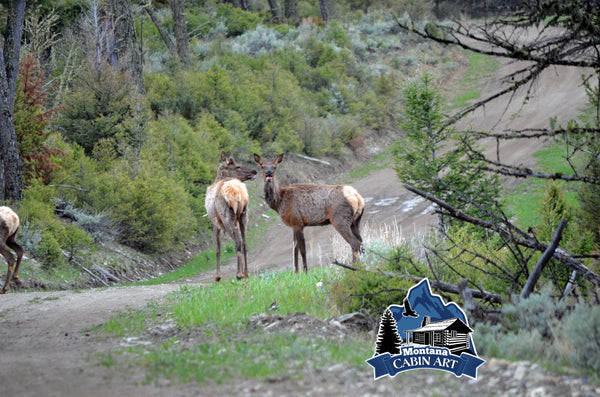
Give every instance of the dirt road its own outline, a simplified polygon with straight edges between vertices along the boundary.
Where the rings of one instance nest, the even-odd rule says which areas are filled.
[[[4,341],[0,344],[0,390],[4,395],[23,396],[118,396],[225,395],[381,395],[400,391],[417,395],[445,394],[476,395],[502,395],[506,394],[550,396],[579,395],[595,395],[600,392],[579,378],[548,373],[530,363],[510,363],[492,359],[482,368],[477,382],[435,372],[417,371],[373,382],[371,368],[365,367],[363,371],[348,370],[334,363],[301,379],[289,379],[268,383],[245,381],[234,385],[210,383],[199,390],[195,386],[164,383],[158,385],[145,385],[142,371],[136,368],[126,369],[98,365],[98,354],[120,348],[124,340],[95,340],[86,331],[104,322],[119,311],[144,307],[149,302],[159,300],[166,294],[178,288],[178,283],[147,287],[120,287],[79,291],[9,293],[0,297],[0,333]],[[585,103],[585,97],[578,86],[579,72],[556,70],[547,73],[532,100],[525,105],[515,97],[512,102],[519,108],[506,110],[504,103],[487,106],[484,113],[474,115],[467,123],[479,127],[502,129],[515,125],[545,127],[550,116],[544,109],[552,101],[551,107],[560,110],[559,123],[574,118]],[[428,204],[417,200],[401,186],[392,169],[383,169],[352,183],[367,201],[363,226],[376,230],[384,225],[399,230],[406,239],[426,232],[431,222],[431,213],[427,211]],[[291,269],[292,251],[292,233],[278,221],[266,234],[260,246],[252,247],[250,251],[250,270],[254,273],[279,269]],[[306,236],[310,267],[325,265],[345,251],[349,254],[350,248],[343,243],[337,252],[332,241],[336,234],[331,227],[307,228]],[[531,153],[539,148],[512,142],[503,149],[502,156],[526,164],[532,162]],[[211,281],[214,276],[213,270],[181,283],[195,285]],[[546,94],[541,88],[547,85],[561,88],[560,93]],[[234,265],[224,266],[224,277],[234,277]],[[264,207],[256,206],[252,210],[264,211]],[[253,202],[261,201],[261,197],[252,197]],[[513,116],[517,109],[520,116]],[[491,92],[492,86],[483,92]]]

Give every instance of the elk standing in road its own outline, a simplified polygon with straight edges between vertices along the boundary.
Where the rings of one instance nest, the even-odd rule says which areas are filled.
[[[21,285],[18,273],[24,251],[24,250],[16,241],[16,235],[20,225],[19,219],[16,213],[8,207],[2,206],[0,209],[0,253],[6,260],[8,265],[8,269],[5,283],[3,287],[0,291],[0,294],[4,294],[9,290],[11,281],[14,280],[16,285]],[[14,266],[14,258],[9,249],[10,247],[17,255],[16,266]]]
[[[232,156],[228,158],[225,152],[221,152],[221,160],[215,182],[208,187],[205,202],[207,213],[213,225],[213,232],[216,242],[216,252],[217,272],[216,281],[220,281],[221,234],[223,230],[234,240],[237,258],[237,279],[248,277],[246,232],[248,217],[248,195],[246,187],[242,182],[248,180],[252,180],[256,177],[257,171],[237,164]]]
[[[294,251],[294,266],[295,272],[299,272],[298,251],[301,254],[305,273],[308,269],[303,229],[307,226],[321,226],[331,224],[351,246],[353,257],[353,262],[355,262],[361,249],[362,240],[359,229],[361,219],[364,209],[364,201],[360,194],[352,187],[348,185],[333,185],[293,184],[280,190],[277,186],[275,180],[275,170],[283,158],[283,154],[279,155],[274,162],[264,162],[259,155],[254,154],[254,159],[261,167],[264,184],[264,192],[265,200],[269,207],[277,212],[285,224],[293,229]]]

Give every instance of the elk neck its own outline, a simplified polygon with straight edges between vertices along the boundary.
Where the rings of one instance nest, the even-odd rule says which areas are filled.
[[[263,187],[265,200],[269,207],[279,213],[279,209],[281,202],[281,198],[279,190],[277,186],[274,178],[269,182],[265,181]]]

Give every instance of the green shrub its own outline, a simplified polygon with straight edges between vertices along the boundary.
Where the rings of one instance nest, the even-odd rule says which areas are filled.
[[[474,343],[478,350],[477,354],[492,357],[497,357],[515,360],[544,361],[553,356],[552,342],[546,339],[536,330],[517,330],[513,332],[504,333],[501,325],[492,326],[481,324],[476,324],[473,335]]]
[[[600,306],[593,306],[586,303],[578,305],[573,312],[566,316],[557,332],[557,341],[561,351],[575,368],[579,368],[597,375],[600,371]]]
[[[368,247],[363,258],[363,263],[358,271],[346,271],[342,273],[338,280],[334,281],[331,288],[332,298],[343,313],[365,310],[377,319],[390,304],[401,304],[407,292],[415,283],[411,280],[407,280],[400,277],[391,278],[374,269],[396,273],[408,265],[405,261],[406,247],[391,248],[385,244],[381,245],[375,244]],[[396,258],[390,261],[383,258]]]
[[[217,9],[217,17],[222,20],[227,28],[227,37],[238,36],[249,30],[254,28],[261,22],[261,18],[256,14],[244,11],[229,4],[222,4]]]
[[[112,188],[112,196],[107,204],[111,205],[111,212],[113,220],[122,230],[122,241],[129,246],[148,252],[157,251],[163,251],[169,248],[174,248],[189,235],[193,228],[194,222],[188,203],[188,198],[184,189],[167,175],[153,169],[153,173],[141,174],[131,179],[124,174],[116,174],[112,180],[106,181],[108,188]]]
[[[525,299],[514,298],[512,304],[506,304],[503,308],[503,312],[506,316],[508,321],[508,327],[515,330],[537,330],[544,338],[550,338],[552,331],[557,325],[560,319],[564,314],[566,309],[566,302],[562,301],[557,303],[551,298],[551,285],[543,289],[542,293],[529,295],[529,297]]]
[[[64,263],[64,259],[61,248],[58,242],[51,231],[44,231],[40,242],[35,251],[37,256],[42,260],[43,267],[47,269],[58,267]]]
[[[88,155],[92,152],[94,145],[102,139],[111,138],[120,133],[126,135],[130,134],[122,124],[130,115],[130,104],[127,97],[131,91],[127,80],[124,75],[118,73],[109,66],[86,68],[79,78],[71,94],[66,97],[64,107],[55,124],[65,137],[83,147]]]

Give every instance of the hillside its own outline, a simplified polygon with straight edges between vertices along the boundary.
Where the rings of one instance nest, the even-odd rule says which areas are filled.
[[[511,129],[547,128],[551,117],[556,117],[557,124],[565,124],[570,120],[578,119],[587,105],[587,97],[581,83],[581,71],[574,68],[555,68],[545,72],[530,93],[523,89],[510,98],[501,98],[458,123],[458,128],[498,132]],[[411,240],[428,233],[436,223],[430,204],[404,189],[393,169],[387,167],[375,171],[363,179],[352,181],[348,175],[337,176],[331,183],[350,183],[365,197],[366,203],[363,228],[367,240],[380,238],[380,230],[398,231],[402,239]],[[256,273],[267,270],[292,268],[292,233],[290,229],[278,221],[264,236],[260,245],[251,248],[249,267]],[[305,229],[307,245],[307,255],[310,266],[326,266],[334,259],[347,260],[351,249],[337,234],[332,227],[315,227]],[[511,164],[521,165],[534,168],[538,166],[534,154],[543,148],[546,141],[539,140],[524,142],[519,140],[504,141],[499,152],[502,160]],[[507,75],[521,68],[519,62],[502,62],[486,82],[481,82],[481,93],[496,92]],[[267,212],[260,192],[255,189],[252,210],[261,213]],[[507,189],[520,185],[524,181],[513,178],[505,178],[502,185]],[[495,141],[488,146],[487,154],[491,159],[496,157]],[[286,169],[285,161],[279,168]]]
[[[577,391],[591,395],[599,391],[577,377],[549,373],[527,362],[514,363],[492,359],[480,370],[480,381],[474,383],[448,376],[439,376],[423,371],[397,378],[374,382],[368,368],[359,373],[346,371],[333,363],[308,382],[293,379],[262,383],[247,381],[233,385],[227,382],[222,384],[210,383],[199,390],[192,384],[145,384],[143,372],[131,367],[125,373],[115,367],[91,365],[90,357],[137,343],[136,340],[93,339],[86,331],[106,321],[117,312],[145,307],[150,302],[160,301],[166,294],[183,286],[194,286],[212,282],[214,275],[214,268],[193,278],[168,284],[144,287],[119,287],[81,291],[11,293],[0,298],[0,328],[9,339],[0,349],[0,383],[7,394],[18,395],[76,396],[81,395],[136,395],[153,396],[176,395],[213,395],[217,393],[251,395],[271,393],[284,394],[293,390],[295,395],[308,395],[312,392],[334,396],[349,392],[362,394],[373,393],[380,395],[396,390],[401,385],[404,392],[420,392],[426,383],[430,392],[434,384],[442,385],[441,394],[453,390],[463,395],[501,395],[514,392],[524,395],[542,390],[545,396],[562,396]],[[404,190],[390,168],[384,168],[351,182],[367,199],[364,230],[385,228],[401,230],[402,238],[412,238],[428,231],[431,218],[427,203],[415,201],[413,196]],[[568,70],[545,76],[535,100],[520,108],[518,119],[527,119],[533,127],[545,123],[549,104],[570,104],[554,107],[560,120],[576,117],[585,100],[579,91],[563,90],[562,87],[577,87],[579,75]],[[252,274],[291,269],[291,231],[276,221],[265,233],[260,244],[250,248],[250,270]],[[327,266],[334,256],[332,248],[333,229],[329,227],[307,228],[307,245],[310,267]],[[498,128],[508,128],[515,117],[505,112],[506,104],[500,102],[486,108],[485,117],[474,115],[468,123]],[[506,147],[507,155],[531,165],[533,153],[540,148],[537,144],[532,147]],[[261,189],[252,188],[252,212],[267,213],[255,192]],[[506,71],[504,67],[497,70],[487,84],[493,87]],[[235,265],[231,263],[223,268],[224,278],[234,277]],[[544,95],[545,89],[558,88],[561,97]],[[344,244],[340,250],[345,253],[350,249]],[[348,178],[341,175],[336,181]]]
[[[588,368],[569,369],[565,356],[545,366],[532,363],[551,356],[549,344],[557,342],[567,355],[570,345],[557,328],[544,337],[536,330],[519,329],[517,322],[490,325],[472,321],[490,345],[507,334],[524,361],[508,361],[516,356],[488,350],[477,381],[432,371],[412,371],[391,379],[373,380],[373,373],[363,360],[351,367],[332,359],[326,343],[356,344],[370,353],[377,331],[345,327],[324,308],[323,301],[345,315],[342,300],[355,299],[335,284],[350,272],[332,264],[333,260],[349,262],[350,249],[331,226],[305,228],[309,275],[292,275],[292,232],[264,202],[261,178],[246,182],[250,195],[249,280],[235,281],[236,261],[233,257],[221,268],[223,282],[214,284],[215,264],[195,275],[155,285],[118,285],[128,281],[148,280],[181,266],[194,257],[209,261],[214,244],[203,204],[206,187],[212,182],[220,151],[224,149],[246,165],[258,168],[251,160],[254,151],[266,158],[284,152],[286,156],[277,173],[280,185],[298,182],[353,185],[367,202],[361,226],[368,257],[382,240],[396,247],[409,240],[418,242],[430,233],[436,221],[432,205],[404,189],[393,168],[389,145],[405,136],[400,126],[403,83],[425,70],[432,71],[448,101],[463,91],[469,76],[473,91],[485,96],[512,82],[505,78],[524,64],[494,58],[493,69],[468,70],[469,54],[425,41],[400,29],[389,16],[349,13],[343,23],[325,23],[317,18],[305,18],[299,26],[273,23],[265,10],[248,14],[221,2],[203,4],[207,9],[189,8],[188,28],[197,33],[192,40],[193,67],[187,70],[164,47],[154,25],[141,23],[148,91],[143,99],[133,94],[126,77],[107,68],[82,68],[65,97],[53,96],[61,110],[46,141],[65,151],[49,179],[32,182],[20,211],[24,223],[20,237],[29,250],[21,275],[26,285],[0,296],[0,331],[7,339],[0,347],[0,386],[5,393],[20,396],[140,395],[145,396],[394,395],[400,392],[412,395],[600,395],[596,379],[582,375]],[[462,120],[457,128],[493,131],[547,127],[551,118],[563,125],[579,116],[588,103],[579,69],[551,68],[532,85],[493,102]],[[514,139],[501,144],[490,142],[485,151],[489,157],[537,169],[536,153],[550,142]],[[525,266],[508,255],[500,265],[520,266],[516,280],[479,276],[473,265],[471,281],[490,283],[504,298],[519,288],[536,256],[530,253]],[[208,369],[229,367],[231,358],[259,367],[271,365],[282,371],[201,378],[193,375],[234,372]],[[284,308],[283,299],[305,303],[305,290],[330,299],[311,302],[320,315]],[[502,178],[502,194],[540,188],[528,180]],[[255,303],[247,320],[236,316],[232,327],[224,319],[227,308]],[[292,287],[307,282],[310,286],[296,296],[276,281],[281,273],[290,277]],[[442,260],[433,264],[455,283],[463,276]],[[385,275],[366,281],[367,295],[384,283]],[[105,279],[94,265],[110,270],[121,279],[117,282]],[[168,372],[177,366],[191,371],[181,378]],[[190,305],[181,313],[171,305],[179,299]],[[475,245],[489,243],[473,234],[464,238]],[[312,282],[312,274],[335,275],[323,282]],[[110,329],[121,320],[125,323],[118,338]],[[162,9],[159,17],[170,27],[170,11]],[[109,114],[88,112],[97,105],[106,105]],[[199,310],[207,301],[213,304],[215,314]],[[504,253],[506,247],[494,241],[491,251]],[[250,289],[261,281],[271,281],[270,288]],[[275,294],[264,304],[260,298],[266,290]],[[211,322],[178,322],[184,316]],[[310,352],[323,351],[323,356],[306,358]],[[172,354],[173,362],[163,361],[163,353]],[[510,292],[498,291],[512,281]],[[527,350],[542,347],[538,356]],[[428,258],[419,265],[433,267]],[[394,291],[404,293],[407,287],[402,285]],[[210,355],[193,356],[200,349]],[[552,316],[568,315],[558,310]],[[541,319],[551,329],[550,319]]]

